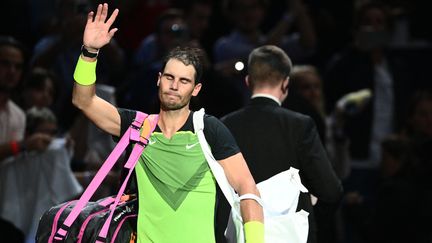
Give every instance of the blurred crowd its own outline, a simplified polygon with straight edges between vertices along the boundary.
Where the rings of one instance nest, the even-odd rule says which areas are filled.
[[[427,1],[415,0],[372,1],[364,0],[339,1],[293,0],[278,1],[262,0],[126,0],[116,1],[110,0],[110,9],[119,8],[120,12],[115,27],[120,28],[113,40],[101,50],[98,61],[97,90],[99,96],[118,106],[153,113],[158,112],[157,88],[156,83],[164,55],[176,45],[201,47],[205,52],[205,70],[202,93],[192,101],[193,108],[205,107],[207,113],[220,117],[245,105],[251,94],[244,82],[249,52],[262,44],[272,44],[281,47],[293,61],[294,67],[290,76],[289,96],[281,106],[311,116],[318,128],[321,139],[344,186],[345,196],[333,217],[317,212],[319,242],[352,243],[375,242],[431,242],[432,202],[432,83],[428,74],[432,49],[432,18],[426,7]],[[88,12],[101,2],[90,0],[3,0],[0,4],[2,11],[0,18],[0,163],[1,175],[13,156],[18,159],[24,151],[29,161],[52,148],[54,142],[61,143],[64,152],[71,171],[62,171],[72,175],[84,188],[115,145],[111,137],[98,130],[71,103],[74,67],[81,50],[83,30]],[[99,194],[108,195],[117,187],[118,167]],[[34,233],[34,228],[5,220],[4,224],[10,223],[26,237]],[[71,193],[52,203],[76,197],[82,189],[73,183]],[[3,179],[1,188],[10,188],[10,181]],[[0,202],[0,212],[7,210],[7,203]]]

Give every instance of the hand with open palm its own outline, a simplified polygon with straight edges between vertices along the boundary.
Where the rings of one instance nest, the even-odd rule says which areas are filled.
[[[118,14],[120,10],[115,9],[107,21],[108,11],[108,3],[98,4],[96,16],[92,10],[88,15],[83,37],[83,43],[89,51],[96,51],[105,45],[108,44],[118,29],[114,28],[110,29]]]

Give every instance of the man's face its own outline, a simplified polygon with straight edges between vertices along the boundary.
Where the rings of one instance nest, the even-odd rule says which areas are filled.
[[[159,74],[158,82],[159,90],[159,97],[161,104],[161,108],[164,110],[178,110],[188,106],[189,103],[192,96],[197,96],[201,88],[201,84],[199,83],[195,86],[195,68],[191,65],[187,65],[187,66],[180,61],[176,59],[170,59],[167,63],[163,72]]]
[[[22,52],[18,49],[14,47],[10,46],[2,46],[0,49],[0,90],[5,90],[7,93],[17,86],[21,78],[24,62],[24,58]]]

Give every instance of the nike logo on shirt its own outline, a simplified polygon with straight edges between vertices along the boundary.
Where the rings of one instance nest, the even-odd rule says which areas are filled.
[[[186,148],[188,150],[194,147],[198,144],[200,143],[198,142],[190,145],[188,144],[187,143]]]

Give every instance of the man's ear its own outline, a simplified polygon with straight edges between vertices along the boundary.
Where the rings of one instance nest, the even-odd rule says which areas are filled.
[[[250,88],[249,77],[247,74],[245,77],[245,80],[246,86]]]
[[[197,83],[199,84],[196,84],[193,90],[192,95],[193,96],[197,96],[200,91],[202,87],[202,83]]]
[[[157,86],[161,85],[160,84],[160,81],[162,74],[160,71],[158,74]]]
[[[289,77],[287,77],[282,83],[282,87],[281,87],[283,94],[286,94],[288,91]]]

